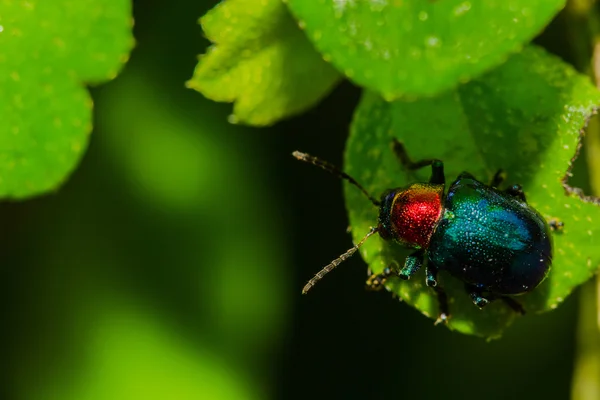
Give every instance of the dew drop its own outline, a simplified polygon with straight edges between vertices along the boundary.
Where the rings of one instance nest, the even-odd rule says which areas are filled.
[[[346,0],[334,0],[334,6],[336,14],[340,16],[345,12],[347,7],[349,6],[353,6],[352,1]]]
[[[418,15],[418,19],[421,21],[426,21],[428,18],[428,13],[424,11],[420,11]]]
[[[227,118],[227,121],[231,124],[235,125],[239,123],[239,121],[238,117],[234,114],[230,114]]]
[[[371,0],[371,11],[378,12],[379,12],[383,11],[388,4],[387,5],[387,0]]]
[[[421,56],[421,49],[420,49],[416,47],[411,47],[409,51],[410,56],[413,58],[420,58]]]
[[[441,42],[439,38],[435,36],[430,36],[426,38],[426,45],[430,47],[439,47]]]
[[[464,2],[455,7],[454,11],[454,15],[459,16],[463,15],[471,9],[471,3],[467,1]]]

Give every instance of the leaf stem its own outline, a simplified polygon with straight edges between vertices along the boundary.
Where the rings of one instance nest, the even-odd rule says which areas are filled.
[[[600,278],[596,277],[595,281],[591,281],[582,286],[579,301],[579,319],[577,329],[577,349],[571,394],[573,400],[595,400],[600,399]],[[577,68],[589,74],[594,81],[596,85],[600,87],[600,17],[596,5],[596,0],[569,0],[566,9],[567,28],[571,37],[571,41]],[[593,117],[586,129],[584,140],[585,155],[588,168],[590,187],[594,195],[600,194],[600,121]]]

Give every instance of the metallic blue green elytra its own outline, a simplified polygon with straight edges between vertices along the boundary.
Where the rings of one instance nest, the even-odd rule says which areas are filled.
[[[441,270],[446,270],[470,286],[471,291],[478,290],[494,295],[514,295],[528,292],[536,287],[545,278],[552,260],[552,248],[548,225],[542,216],[520,199],[483,184],[464,172],[450,187],[444,202],[443,214],[431,239],[427,254],[429,262],[434,264]]]

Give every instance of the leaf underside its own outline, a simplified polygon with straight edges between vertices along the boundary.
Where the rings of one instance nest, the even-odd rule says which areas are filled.
[[[341,78],[340,74],[317,53],[290,15],[284,4],[279,0],[268,0],[257,3],[253,0],[225,0],[200,19],[205,34],[214,44],[200,59],[191,80],[187,82],[187,86],[198,91],[208,98],[222,102],[235,102],[232,121],[261,126],[272,124],[283,118],[299,113],[312,106],[327,94]]]
[[[580,140],[580,132],[600,102],[600,94],[586,77],[580,75],[557,58],[536,47],[530,46],[493,71],[440,97],[409,102],[405,101],[386,102],[377,94],[366,92],[356,112],[345,154],[346,172],[363,184],[369,192],[377,195],[390,188],[401,187],[415,181],[428,181],[430,172],[426,167],[415,174],[404,171],[389,146],[393,137],[403,141],[412,159],[438,158],[445,162],[446,182],[452,182],[461,171],[468,171],[486,183],[500,167],[508,173],[508,183],[522,183],[529,204],[548,219],[557,218],[565,223],[564,231],[554,235],[554,258],[551,270],[545,281],[531,293],[516,297],[528,313],[539,313],[556,308],[576,286],[586,281],[597,271],[600,264],[600,249],[597,244],[600,236],[600,206],[582,202],[576,195],[567,195],[561,183]],[[440,284],[449,294],[451,318],[447,327],[458,332],[496,339],[516,316],[503,302],[495,302],[481,310],[473,305],[459,280],[442,271],[440,275]],[[424,272],[420,272],[409,281],[389,280],[385,287],[427,316],[435,319],[438,314],[436,295],[425,285]],[[353,186],[345,184],[345,192],[353,238],[356,243],[376,223],[378,210]],[[378,273],[391,264],[402,265],[409,251],[375,236],[361,248],[361,254],[373,272]]]

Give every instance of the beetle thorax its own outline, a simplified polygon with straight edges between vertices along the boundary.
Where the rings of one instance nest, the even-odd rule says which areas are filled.
[[[392,239],[406,246],[417,248],[427,248],[443,211],[442,199],[445,185],[422,183],[416,183],[405,189],[399,189],[388,192],[383,196],[379,219],[379,228],[381,236],[385,239]]]

